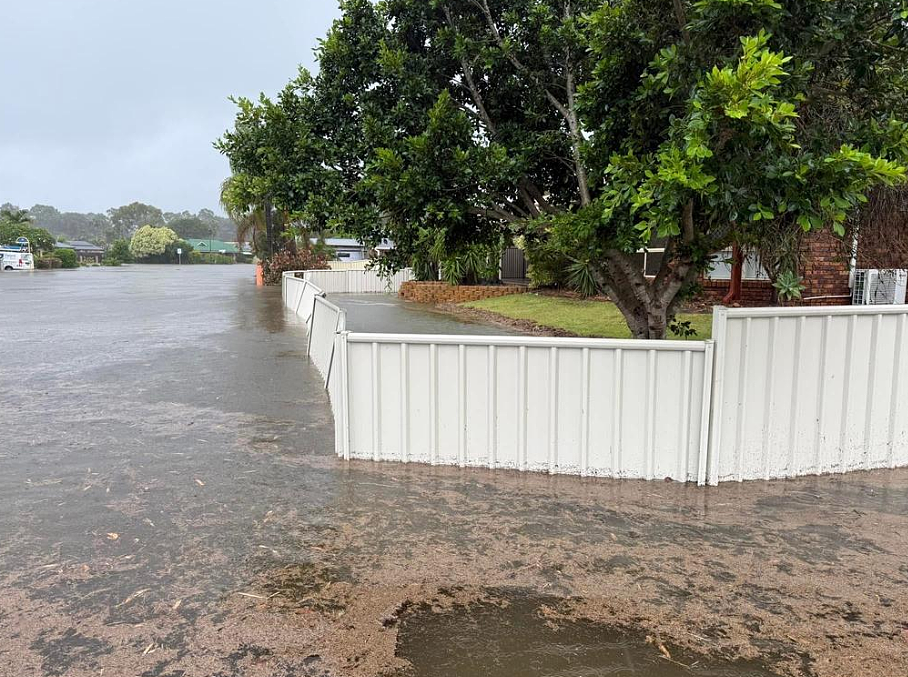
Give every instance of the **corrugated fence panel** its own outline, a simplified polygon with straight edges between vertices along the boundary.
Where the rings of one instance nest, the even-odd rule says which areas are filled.
[[[309,341],[308,352],[312,361],[328,386],[330,382],[335,353],[336,334],[345,330],[345,312],[322,297],[316,297],[312,316],[309,322]]]
[[[409,268],[397,273],[390,278],[381,277],[375,270],[320,270],[306,271],[305,278],[329,294],[334,293],[349,293],[353,294],[376,293],[395,293],[399,291],[402,283],[412,279],[412,272]]]
[[[504,337],[346,334],[344,375],[347,395],[344,421],[347,457],[528,470],[633,478],[670,478],[682,481],[705,479],[705,417],[708,412],[708,383],[712,342],[652,342]]]
[[[711,430],[709,479],[712,484],[730,480],[765,479],[908,465],[908,420],[901,405],[908,396],[908,349],[905,325],[908,317],[908,306],[842,307],[822,308],[715,309],[713,337],[717,347]]]
[[[336,420],[336,451],[346,457],[516,469],[615,477],[710,482],[776,478],[908,465],[908,306],[806,308],[714,309],[714,342],[626,341],[513,337],[348,334],[344,314],[313,281],[288,272],[282,281],[284,304],[308,321],[310,357],[326,382]]]

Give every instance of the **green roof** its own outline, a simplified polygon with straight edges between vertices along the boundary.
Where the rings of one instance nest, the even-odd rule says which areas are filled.
[[[236,254],[240,253],[235,243],[230,243],[215,239],[204,239],[186,238],[186,241],[192,246],[194,251],[202,253],[215,253]]]

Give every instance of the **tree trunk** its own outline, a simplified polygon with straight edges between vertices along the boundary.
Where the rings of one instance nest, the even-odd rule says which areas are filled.
[[[270,199],[265,199],[264,207],[266,227],[266,236],[268,248],[269,259],[273,257],[274,253],[274,236],[273,213],[272,205]]]
[[[692,260],[676,256],[672,257],[666,256],[659,274],[652,280],[647,279],[643,269],[636,264],[631,255],[615,250],[606,253],[604,264],[597,272],[597,281],[622,313],[634,339],[658,340],[666,338],[670,320],[675,314],[681,290],[696,279],[698,272]]]

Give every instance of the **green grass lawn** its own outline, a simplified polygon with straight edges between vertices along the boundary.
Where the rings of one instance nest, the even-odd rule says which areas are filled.
[[[466,307],[495,313],[511,319],[532,321],[541,326],[564,330],[583,337],[612,338],[630,338],[631,334],[620,312],[614,304],[600,301],[564,298],[527,293],[506,296],[461,304]],[[712,314],[680,314],[678,319],[690,322],[697,335],[689,338],[701,340],[711,338]],[[680,338],[669,334],[669,338]]]

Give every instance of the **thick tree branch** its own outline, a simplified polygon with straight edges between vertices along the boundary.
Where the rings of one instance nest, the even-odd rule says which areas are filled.
[[[486,107],[482,96],[476,84],[473,74],[471,66],[465,55],[461,55],[459,59],[468,90],[480,117],[486,126],[489,134],[494,137],[496,131],[496,127],[490,116]],[[447,22],[451,30],[456,32],[457,28],[450,10],[447,4],[443,7]]]

